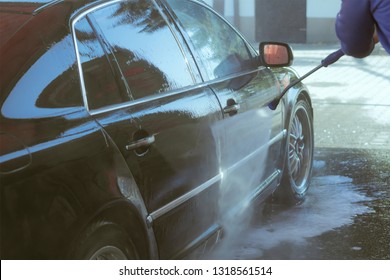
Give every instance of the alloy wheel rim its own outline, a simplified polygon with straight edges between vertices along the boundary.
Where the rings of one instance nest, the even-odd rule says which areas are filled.
[[[305,110],[301,108],[297,110],[297,111],[292,121],[289,138],[289,145],[288,152],[290,173],[295,186],[297,192],[302,192],[306,184],[307,179],[309,172],[309,167],[311,159],[311,137],[309,120]]]
[[[95,252],[90,258],[92,260],[126,260],[127,258],[126,256],[121,250],[114,246],[104,246]]]

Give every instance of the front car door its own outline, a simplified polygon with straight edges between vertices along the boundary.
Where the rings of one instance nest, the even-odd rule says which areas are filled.
[[[205,5],[197,1],[185,0],[166,0],[170,7],[173,15],[180,24],[180,28],[187,39],[205,81],[217,96],[224,113],[224,120],[213,127],[214,134],[223,136],[224,141],[220,154],[221,169],[223,173],[222,194],[220,201],[220,208],[222,212],[228,212],[232,209],[240,209],[236,205],[248,205],[248,198],[258,195],[270,185],[276,183],[276,179],[280,177],[280,153],[282,141],[284,137],[281,106],[274,111],[270,110],[267,105],[278,96],[280,89],[277,81],[269,68],[259,67],[258,56],[251,46],[224,20]]]
[[[199,242],[215,233],[218,229],[215,223],[217,212],[215,201],[221,177],[216,155],[220,140],[212,132],[212,126],[222,118],[220,105],[212,90],[206,86],[194,86],[200,77],[193,72],[193,62],[186,58],[186,49],[179,45],[180,38],[176,36],[167,18],[163,17],[158,6],[148,0],[130,0],[103,4],[80,16],[75,24],[75,33],[84,76],[86,100],[91,113],[117,145],[131,171],[143,197],[149,216],[144,218],[154,230],[159,249],[160,258],[176,258]]]

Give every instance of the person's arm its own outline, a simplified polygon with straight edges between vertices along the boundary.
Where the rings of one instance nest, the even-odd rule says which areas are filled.
[[[375,23],[370,10],[370,0],[342,0],[341,9],[336,19],[336,33],[341,43],[341,47],[344,53],[353,57],[362,58],[368,56],[374,48],[375,43],[373,39],[375,28]]]

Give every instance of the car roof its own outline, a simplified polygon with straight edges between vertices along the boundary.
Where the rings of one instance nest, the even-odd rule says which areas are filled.
[[[65,31],[65,29],[70,28],[70,20],[74,14],[93,3],[101,2],[107,2],[112,0],[22,0],[14,1],[0,0],[0,61],[1,65],[0,70],[0,105],[7,94],[7,88],[10,89],[17,74],[27,68],[27,64],[34,63],[30,58],[37,58],[37,54],[43,52],[47,46],[58,40],[57,35],[66,32],[70,32],[70,30]]]
[[[4,44],[24,25],[34,16],[35,16],[46,9],[56,4],[65,1],[63,0],[22,0],[14,1],[4,0],[0,0],[0,39],[1,37],[0,45]]]
[[[64,0],[24,0],[14,1],[0,0],[0,12],[14,13],[25,14],[35,14],[50,6],[62,1]]]

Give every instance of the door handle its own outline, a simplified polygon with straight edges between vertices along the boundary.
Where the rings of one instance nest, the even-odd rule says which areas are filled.
[[[226,106],[223,110],[223,112],[226,114],[230,114],[228,115],[232,116],[238,113],[239,109],[240,109],[240,105],[238,104],[232,104],[234,105]]]
[[[152,135],[135,141],[129,144],[125,147],[127,151],[135,150],[136,149],[149,146],[155,142],[155,138],[154,135]]]

